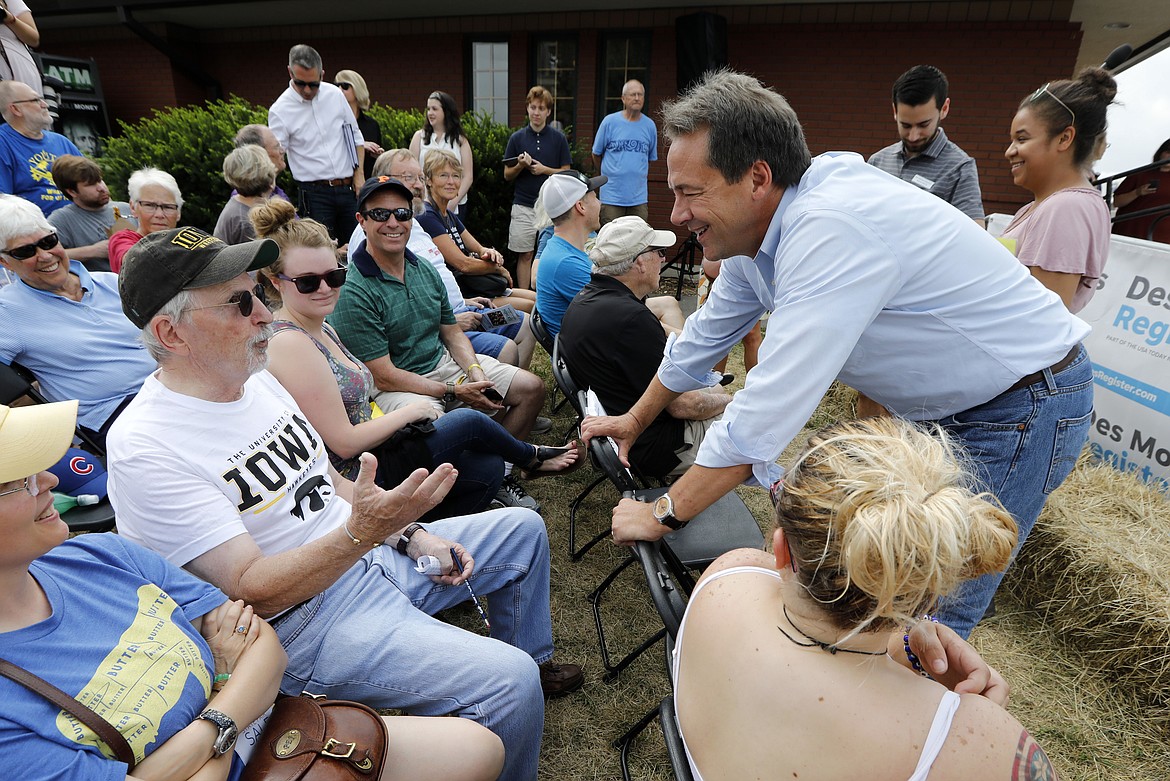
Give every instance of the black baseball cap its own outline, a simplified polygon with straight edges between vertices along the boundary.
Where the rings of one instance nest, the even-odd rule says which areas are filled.
[[[414,194],[407,186],[397,179],[387,176],[379,176],[366,179],[358,194],[357,201],[358,211],[362,210],[365,202],[370,196],[384,189],[393,189],[407,200],[408,204],[414,201]]]
[[[197,228],[183,227],[149,234],[137,242],[126,254],[119,276],[119,292],[124,313],[137,327],[142,328],[172,299],[183,290],[203,288],[229,281],[246,271],[252,271],[268,266],[280,256],[279,247],[272,239],[265,239],[231,245]]]

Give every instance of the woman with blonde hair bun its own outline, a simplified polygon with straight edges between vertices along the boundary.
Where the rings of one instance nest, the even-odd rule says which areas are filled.
[[[923,430],[899,418],[883,417],[838,423],[815,434],[785,479],[777,500],[773,552],[736,550],[718,559],[699,581],[678,634],[674,663],[677,716],[696,779],[799,778],[803,781],[864,778],[879,781],[966,781],[1055,778],[1047,758],[1028,732],[1003,709],[1007,689],[996,673],[982,693],[957,671],[936,681],[914,673],[922,665],[909,652],[909,628],[960,582],[1007,567],[1016,539],[1016,523],[991,495],[976,493],[957,446],[942,429]],[[938,626],[939,639],[948,644],[957,638],[949,629]]]

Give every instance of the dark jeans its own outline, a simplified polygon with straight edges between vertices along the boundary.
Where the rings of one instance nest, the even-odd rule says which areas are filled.
[[[352,187],[343,185],[331,186],[299,182],[300,191],[298,209],[300,216],[309,217],[325,225],[332,237],[342,243],[347,242],[356,227],[356,197]]]
[[[447,497],[420,520],[427,521],[479,512],[487,508],[503,482],[503,465],[505,461],[521,466],[526,464],[536,455],[534,446],[516,439],[493,419],[482,413],[468,408],[458,408],[439,417],[433,424],[436,431],[425,439],[427,447],[432,454],[434,467],[449,462],[458,470],[459,476]]]

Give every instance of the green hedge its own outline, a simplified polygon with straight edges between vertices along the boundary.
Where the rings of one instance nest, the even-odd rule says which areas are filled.
[[[231,151],[235,134],[242,125],[267,122],[267,109],[233,95],[230,99],[183,107],[156,109],[151,116],[134,123],[119,122],[122,135],[105,140],[105,154],[98,159],[112,194],[121,201],[127,198],[126,182],[132,172],[149,164],[175,175],[185,200],[181,224],[212,230],[231,188],[221,179],[222,159]],[[511,129],[497,123],[484,113],[469,113],[463,116],[463,127],[471,145],[474,159],[475,181],[470,196],[471,227],[477,238],[487,246],[505,247],[513,192],[511,184],[504,182],[502,160]],[[367,113],[380,124],[384,148],[408,147],[411,137],[423,124],[423,112],[416,110],[397,110],[374,103]],[[278,182],[296,200],[295,186],[287,170]]]

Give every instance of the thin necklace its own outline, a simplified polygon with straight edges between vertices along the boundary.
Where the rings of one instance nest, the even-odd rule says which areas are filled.
[[[812,642],[804,643],[797,640],[777,624],[777,629],[791,642],[800,647],[817,647],[834,655],[839,652],[863,655],[877,656],[886,654],[887,650],[870,651],[842,648],[835,645],[820,641],[812,637],[795,625],[788,613],[786,605],[782,605],[782,610],[787,621],[799,632]]]

